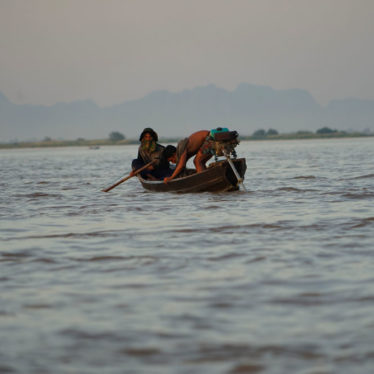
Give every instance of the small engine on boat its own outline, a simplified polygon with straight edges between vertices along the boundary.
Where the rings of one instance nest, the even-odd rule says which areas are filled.
[[[236,153],[235,148],[239,143],[238,135],[239,135],[237,131],[230,131],[226,128],[216,128],[218,129],[211,130],[209,138],[212,143],[211,151],[214,156],[216,161],[217,161],[218,156],[231,155],[234,159],[238,158]]]

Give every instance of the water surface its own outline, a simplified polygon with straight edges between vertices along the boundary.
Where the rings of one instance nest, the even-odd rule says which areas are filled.
[[[0,373],[114,373],[229,373],[320,373],[374,373],[374,261],[373,257],[374,221],[374,138],[328,140],[242,142],[237,149],[240,157],[246,157],[248,167],[245,182],[248,192],[184,194],[145,192],[134,177],[106,194],[100,191],[128,173],[131,160],[136,154],[136,146],[86,148],[0,150],[0,335]]]

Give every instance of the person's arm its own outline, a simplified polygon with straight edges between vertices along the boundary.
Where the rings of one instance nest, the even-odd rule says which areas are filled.
[[[154,161],[154,163],[151,170],[160,168],[162,162],[164,149],[165,147],[159,144],[157,144],[157,146],[156,151],[153,152],[151,156],[152,161]]]
[[[164,179],[164,183],[166,183],[171,180],[175,178],[184,168],[186,166],[187,160],[187,151],[186,151],[184,152],[183,152],[179,160],[173,173],[170,177],[165,177]]]
[[[155,152],[149,156],[148,156],[141,151],[139,147],[138,154],[138,155],[137,159],[141,161],[143,164],[147,164],[151,161],[155,162],[154,163],[154,164],[149,166],[146,170],[149,171],[153,171],[157,166],[159,162],[159,152]]]
[[[150,160],[147,161],[144,157],[141,151],[141,149],[139,146],[138,151],[137,158],[133,160],[132,170],[131,171],[129,175],[129,176],[133,177],[138,169],[142,167],[150,162]],[[154,166],[153,165],[149,165],[145,170],[145,172],[154,170]],[[134,166],[134,161],[138,161],[137,166]]]

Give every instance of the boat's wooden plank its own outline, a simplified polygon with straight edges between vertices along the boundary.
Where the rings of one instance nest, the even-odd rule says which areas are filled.
[[[215,192],[236,190],[238,189],[237,180],[230,166],[226,160],[224,160],[210,165],[207,169],[202,172],[175,179],[166,184],[162,181],[153,181],[145,180],[139,177],[139,179],[145,189],[158,192],[205,192]],[[233,161],[241,177],[243,178],[246,170],[246,163],[244,158],[233,160]]]

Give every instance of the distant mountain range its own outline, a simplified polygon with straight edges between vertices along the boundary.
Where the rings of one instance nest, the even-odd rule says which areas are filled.
[[[10,102],[4,94],[0,93],[0,142],[14,140],[38,140],[48,137],[56,139],[75,139],[80,137],[88,139],[105,138],[113,131],[120,131],[128,138],[136,138],[144,127],[153,127],[161,137],[182,137],[201,129],[209,129],[222,126],[237,130],[241,135],[251,135],[255,130],[272,128],[281,132],[312,131],[325,126],[340,130],[357,131],[374,130],[374,100],[347,99],[331,101],[327,106],[322,106],[315,101],[311,94],[302,89],[276,90],[266,86],[259,86],[242,83],[233,92],[211,85],[200,87],[175,93],[164,91],[155,91],[140,99],[125,102],[121,104],[108,107],[100,107],[93,101],[76,101],[69,103],[58,103],[52,106],[28,105],[18,105]]]

